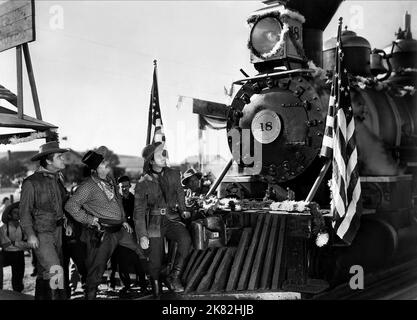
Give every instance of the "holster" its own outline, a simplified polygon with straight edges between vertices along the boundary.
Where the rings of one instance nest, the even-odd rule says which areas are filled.
[[[89,227],[88,231],[90,234],[90,241],[92,246],[97,248],[98,247],[100,246],[104,239],[105,231],[103,230],[99,230],[98,228],[94,227],[90,228]]]

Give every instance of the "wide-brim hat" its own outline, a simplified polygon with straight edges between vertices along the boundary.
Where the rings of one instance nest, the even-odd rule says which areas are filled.
[[[91,169],[96,170],[97,168],[104,159],[104,157],[103,155],[91,150],[90,150],[83,156],[82,161],[85,165],[86,165]]]
[[[153,156],[157,148],[161,145],[162,145],[162,142],[155,142],[145,146],[142,152],[142,158],[144,159],[144,163],[143,167],[144,171],[148,171],[150,164],[150,162],[153,158]]]
[[[51,154],[58,153],[64,153],[70,150],[66,149],[64,149],[59,147],[59,143],[56,141],[50,141],[52,142],[48,142],[40,146],[39,151],[39,153],[35,155],[31,158],[31,161],[36,161],[43,157],[44,156]]]
[[[181,182],[183,186],[187,183],[188,179],[192,177],[192,176],[196,176],[199,179],[203,178],[202,177],[202,173],[197,171],[193,168],[189,168],[191,169],[186,170],[184,174],[183,175],[183,180],[182,178]]]

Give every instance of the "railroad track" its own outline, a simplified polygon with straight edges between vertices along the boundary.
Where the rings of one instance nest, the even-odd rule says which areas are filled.
[[[321,294],[314,297],[313,300],[417,300],[417,259],[410,261],[382,271],[364,275],[364,289],[359,289],[355,290],[351,289],[348,283],[339,286],[330,291]]]

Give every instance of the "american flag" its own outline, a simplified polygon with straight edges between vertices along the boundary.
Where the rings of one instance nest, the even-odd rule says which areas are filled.
[[[156,60],[154,60],[153,84],[152,85],[149,110],[148,119],[148,128],[146,144],[149,144],[155,142],[160,142],[164,143],[164,150],[165,148],[165,137],[162,119],[159,101],[158,85],[157,78],[157,67]],[[153,134],[151,139],[152,127],[154,129]]]
[[[348,244],[352,243],[360,224],[360,218],[361,212],[359,198],[360,200],[361,190],[360,179],[358,169],[358,160],[356,143],[355,138],[355,126],[350,95],[349,81],[347,71],[344,65],[344,56],[341,38],[342,20],[340,17],[336,48],[336,62],[333,77],[324,137],[320,155],[332,160],[333,168],[331,186],[332,197],[331,206],[331,211],[333,215],[333,227],[338,237]]]

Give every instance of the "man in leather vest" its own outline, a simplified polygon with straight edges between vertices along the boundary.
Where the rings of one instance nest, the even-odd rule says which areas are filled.
[[[42,300],[54,299],[52,300],[65,299],[65,293],[63,286],[62,249],[62,228],[64,220],[64,214],[63,205],[66,199],[66,190],[63,183],[63,178],[60,171],[65,168],[64,160],[61,154],[68,150],[59,148],[58,142],[53,141],[45,144],[40,147],[40,152],[30,159],[34,161],[40,160],[40,167],[35,173],[25,179],[23,183],[19,210],[22,228],[27,236],[28,245],[33,248],[37,259],[37,276],[35,292],[35,299]]]
[[[88,166],[92,171],[91,176],[84,181],[77,189],[74,194],[66,203],[65,208],[74,219],[86,226],[80,239],[86,243],[87,253],[87,260],[86,299],[90,300],[96,298],[97,288],[100,283],[108,261],[118,245],[124,246],[134,251],[139,255],[142,256],[138,245],[134,239],[131,228],[126,220],[121,197],[117,189],[117,185],[113,178],[109,175],[111,171],[109,163],[103,154],[93,151],[88,151],[83,157],[82,162]]]
[[[148,251],[149,257],[149,273],[151,278],[153,293],[156,298],[160,295],[160,284],[159,279],[163,255],[163,242],[165,237],[178,243],[177,253],[173,265],[172,270],[167,277],[166,281],[171,290],[175,292],[180,292],[184,291],[180,278],[184,268],[185,260],[189,252],[191,244],[191,238],[185,226],[181,221],[181,217],[185,218],[189,218],[189,212],[185,211],[185,204],[184,191],[181,185],[180,176],[180,172],[166,166],[166,152],[163,148],[163,144],[158,142],[146,146],[141,154],[144,159],[144,174],[140,179],[135,188],[135,206],[134,215],[135,229],[140,245],[143,249]]]

